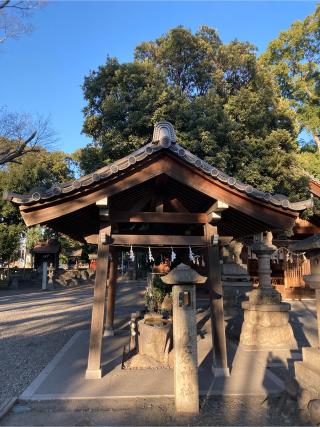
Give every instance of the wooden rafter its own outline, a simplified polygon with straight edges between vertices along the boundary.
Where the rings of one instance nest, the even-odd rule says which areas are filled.
[[[186,213],[176,212],[138,212],[112,211],[110,215],[110,222],[133,223],[163,223],[186,224],[203,224],[208,221],[208,217],[206,213],[192,213],[184,212]]]
[[[194,236],[160,235],[135,235],[113,234],[110,241],[114,245],[138,245],[147,246],[151,245],[174,246],[205,246],[205,236]],[[98,235],[89,235],[85,236],[85,240],[89,243],[93,244],[97,244],[98,240]]]
[[[175,197],[169,200],[169,204],[178,212],[188,212],[188,209],[183,205],[179,199]]]

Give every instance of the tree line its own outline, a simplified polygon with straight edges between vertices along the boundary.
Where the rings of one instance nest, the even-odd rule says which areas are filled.
[[[215,29],[203,25],[195,33],[181,26],[172,29],[155,40],[143,42],[135,48],[134,61],[121,64],[117,58],[106,57],[106,62],[84,78],[83,93],[85,101],[83,133],[92,138],[92,143],[70,155],[49,149],[53,136],[46,121],[23,120],[20,116],[2,109],[0,116],[0,188],[25,193],[35,188],[42,189],[57,183],[75,178],[76,171],[85,174],[119,158],[146,143],[152,134],[154,124],[160,120],[168,120],[174,125],[179,143],[200,157],[231,175],[265,191],[285,194],[293,200],[308,196],[307,183],[311,175],[320,178],[320,57],[320,5],[313,14],[300,21],[295,22],[268,45],[266,51],[259,55],[254,44],[237,40],[224,44]],[[3,248],[16,236],[26,232],[16,208],[0,200],[0,257],[5,258]],[[0,38],[4,20],[10,19],[9,6],[17,13],[19,4],[26,8],[30,2],[0,1]],[[37,150],[37,157],[31,154]]]

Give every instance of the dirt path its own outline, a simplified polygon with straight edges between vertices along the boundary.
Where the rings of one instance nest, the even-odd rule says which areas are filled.
[[[65,344],[77,330],[89,329],[90,325],[92,297],[93,293],[91,286],[48,292],[39,291],[30,293],[12,294],[8,291],[0,294],[0,405],[5,399],[18,396],[33,380]],[[126,326],[128,314],[140,308],[142,300],[141,295],[144,285],[140,283],[131,284],[119,283],[116,306],[115,321],[115,328]]]

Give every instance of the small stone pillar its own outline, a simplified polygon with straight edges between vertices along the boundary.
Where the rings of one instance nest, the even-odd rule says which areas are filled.
[[[51,290],[54,289],[54,274],[55,268],[54,268],[52,263],[51,262],[48,268],[48,274],[47,272],[48,279],[47,288]]]
[[[177,412],[196,414],[199,412],[199,389],[198,372],[197,349],[196,310],[196,285],[204,283],[207,278],[200,275],[190,267],[181,263],[174,269],[165,276],[161,277],[162,281],[169,285],[173,285],[173,335],[174,357],[174,381],[175,403]]]
[[[310,259],[311,263],[311,274],[304,277],[304,281],[311,288],[315,290],[317,313],[318,335],[318,347],[303,347],[302,349],[303,361],[294,362],[296,378],[302,391],[300,399],[300,405],[303,407],[307,405],[314,422],[318,424],[320,423],[320,417],[319,402],[317,405],[317,420],[315,420],[314,409],[309,406],[313,406],[312,402],[320,399],[320,234],[317,234],[308,238],[293,244],[289,247],[290,250],[301,253],[305,252]]]
[[[45,260],[42,264],[42,291],[47,290],[47,276],[48,266],[46,261]]]
[[[242,303],[242,307],[244,310],[244,319],[240,339],[240,343],[246,346],[264,348],[269,350],[276,349],[291,349],[297,347],[292,328],[289,322],[289,312],[291,308],[290,304],[281,302],[281,294],[272,287],[271,280],[271,271],[270,264],[271,256],[276,249],[272,242],[272,233],[268,232],[264,235],[256,235],[251,250],[257,255],[258,263],[259,287],[247,293],[249,300]]]

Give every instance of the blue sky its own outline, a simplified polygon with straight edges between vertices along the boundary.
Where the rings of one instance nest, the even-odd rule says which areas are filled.
[[[142,41],[151,40],[163,34],[169,29],[178,25],[182,25],[195,31],[201,25],[207,25],[217,29],[223,41],[227,42],[236,38],[254,43],[262,53],[269,41],[276,37],[280,31],[288,28],[293,21],[303,18],[315,10],[316,2],[309,1],[301,2],[295,1],[271,2],[253,1],[243,2],[239,1],[175,2],[145,2],[71,1],[67,2],[55,1],[35,13],[32,19],[34,30],[30,35],[26,35],[19,39],[10,41],[1,47],[0,56],[0,105],[6,105],[10,110],[28,112],[50,117],[51,124],[58,136],[57,148],[69,152],[84,146],[90,139],[81,134],[83,119],[81,111],[84,105],[81,86],[85,75],[105,62],[106,55],[115,56],[122,62],[132,61],[134,47]]]

